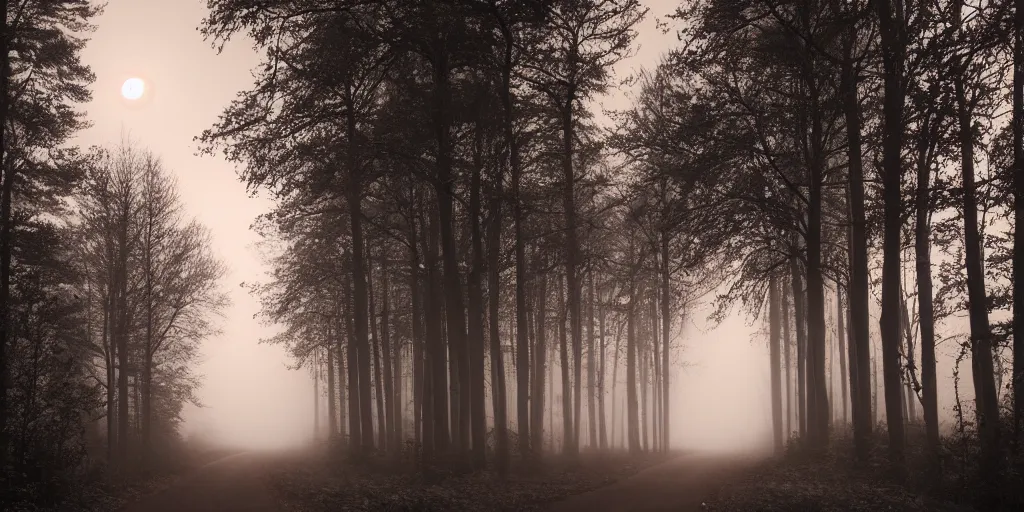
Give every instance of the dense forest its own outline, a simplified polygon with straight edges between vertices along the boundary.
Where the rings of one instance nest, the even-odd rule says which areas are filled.
[[[754,343],[767,343],[774,452],[821,458],[839,448],[864,465],[882,450],[893,479],[906,480],[922,466],[935,482],[956,471],[985,508],[1011,499],[1000,484],[1021,480],[1024,415],[1024,346],[1015,340],[1024,290],[1015,226],[1024,196],[1024,1],[796,0],[686,0],[660,25],[680,35],[655,68],[623,76],[648,8],[640,0],[210,0],[200,33],[218,50],[234,38],[252,43],[262,59],[252,82],[196,140],[200,153],[226,157],[250,192],[274,201],[254,225],[270,274],[247,287],[262,305],[260,318],[298,364],[314,373],[326,410],[316,412],[324,450],[338,460],[464,473],[539,468],[553,457],[578,462],[591,452],[669,452],[676,415],[716,412],[674,410],[671,378],[684,363],[685,322],[703,304],[712,306],[714,322],[739,313],[766,326]],[[138,143],[127,140],[107,148],[77,148],[74,136],[87,125],[92,72],[79,58],[100,7],[84,0],[3,3],[2,190],[0,197],[0,359],[3,492],[14,501],[55,506],[94,478],[120,478],[160,468],[181,446],[181,410],[198,399],[194,362],[226,306],[225,265],[209,251],[209,232],[186,213],[171,172]],[[941,412],[936,346],[956,346],[954,410]],[[605,113],[596,100],[627,85],[632,91],[630,108]],[[955,420],[940,430],[940,414]]]

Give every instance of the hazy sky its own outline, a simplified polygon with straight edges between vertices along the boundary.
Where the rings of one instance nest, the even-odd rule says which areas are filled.
[[[259,60],[250,44],[239,37],[219,56],[196,30],[205,12],[205,0],[110,0],[83,58],[97,74],[93,101],[86,107],[94,126],[81,135],[80,144],[116,144],[125,133],[156,153],[177,176],[182,198],[188,211],[212,230],[214,250],[231,268],[224,284],[234,303],[223,322],[223,334],[204,342],[199,371],[206,379],[199,394],[206,407],[186,411],[186,431],[201,431],[230,441],[255,445],[286,444],[308,439],[312,429],[313,390],[308,372],[287,370],[288,361],[280,347],[257,344],[268,332],[253,317],[259,306],[239,283],[260,280],[263,269],[253,246],[256,236],[248,229],[256,215],[270,208],[267,201],[248,197],[232,166],[219,157],[197,157],[193,137],[209,126],[237,92],[252,85],[251,71]],[[768,373],[767,352],[762,342],[750,342],[754,329],[742,317],[731,318],[716,330],[707,331],[700,311],[685,332],[685,357],[694,367],[676,373],[673,383],[673,444],[700,447],[748,446],[764,441],[769,436]],[[652,12],[640,30],[638,55],[618,67],[624,73],[655,65],[662,52],[676,42],[674,33],[663,34],[655,28],[655,18],[668,13],[677,2],[666,0],[646,0]],[[145,79],[151,97],[135,106],[120,98],[120,85],[131,76]],[[625,108],[629,102],[621,92],[600,100],[604,108]]]

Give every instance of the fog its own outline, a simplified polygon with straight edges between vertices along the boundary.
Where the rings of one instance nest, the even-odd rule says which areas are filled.
[[[249,228],[257,215],[270,209],[267,201],[249,196],[230,165],[219,157],[197,156],[193,138],[213,123],[225,105],[252,82],[250,71],[259,61],[247,40],[233,40],[220,56],[195,31],[205,12],[204,1],[110,0],[86,51],[84,60],[96,72],[93,101],[86,106],[94,125],[79,136],[81,145],[108,144],[129,136],[155,152],[176,175],[187,210],[212,230],[215,251],[230,269],[225,283],[233,303],[221,321],[222,332],[204,342],[198,373],[205,377],[199,395],[202,407],[189,407],[185,412],[184,435],[242,447],[258,448],[295,446],[313,438],[314,385],[307,369],[295,370],[281,347],[258,343],[274,331],[254,318],[259,306],[240,283],[260,281],[265,270],[254,244],[258,239]],[[689,320],[679,340],[671,382],[671,444],[677,448],[716,450],[754,449],[766,446],[770,440],[768,354],[760,323],[738,309],[717,327],[705,320],[709,311],[705,305],[687,314]],[[636,55],[619,66],[620,75],[655,65],[662,52],[677,42],[674,33],[664,33],[655,26],[675,2],[647,1],[652,11],[641,29]],[[939,348],[940,414],[948,427],[953,403],[952,367],[958,347],[950,343]],[[118,93],[123,80],[133,76],[143,77],[154,94],[142,105],[129,107]],[[608,110],[629,106],[628,95],[616,90],[594,105]],[[962,364],[964,383],[969,383],[969,360]],[[964,319],[953,319],[949,329],[963,329]],[[964,400],[971,399],[971,385],[960,389]],[[873,311],[872,327],[877,331],[877,311]]]

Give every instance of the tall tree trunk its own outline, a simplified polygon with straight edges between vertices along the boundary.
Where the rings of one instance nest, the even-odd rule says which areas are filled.
[[[851,348],[850,373],[851,395],[854,401],[852,405],[855,452],[859,461],[866,462],[870,455],[873,424],[871,409],[871,364],[869,332],[867,235],[863,175],[860,103],[858,91],[858,74],[853,54],[858,38],[857,23],[851,22],[848,26],[849,32],[844,42],[845,52],[841,72],[841,83],[843,107],[847,135],[850,213],[850,282],[849,287]]]
[[[9,336],[10,310],[10,283],[12,243],[12,215],[13,167],[6,166],[8,96],[9,88],[9,49],[8,14],[9,2],[4,1],[0,7],[0,20],[3,30],[0,34],[0,170],[2,177],[0,184],[0,468],[6,468],[9,443],[7,393],[10,376],[7,358],[7,353],[13,353],[13,343]],[[108,407],[108,424],[111,419]]]
[[[408,245],[409,249],[409,284],[411,308],[411,318],[413,370],[413,413],[414,439],[417,444],[423,443],[426,438],[424,431],[423,403],[426,398],[424,391],[424,353],[421,323],[420,276],[420,261],[417,243],[416,218],[416,208],[414,204],[409,215]]]
[[[396,393],[400,393],[400,367],[394,366],[398,358],[399,350],[392,351],[389,326],[390,321],[389,300],[389,280],[388,255],[385,249],[381,256],[381,289],[380,293],[381,307],[380,330],[380,342],[382,355],[383,373],[384,400],[386,408],[385,415],[387,438],[387,449],[395,455],[400,454],[401,450],[400,439],[400,427],[401,409],[396,398]]]
[[[904,87],[904,72],[905,44],[902,0],[883,0],[875,2],[878,13],[884,71],[883,134],[883,186],[884,220],[881,322],[882,350],[890,460],[902,475],[905,455],[905,437],[901,411],[902,406],[899,361],[900,331],[900,313],[901,229],[901,189],[902,169],[901,154],[904,131],[903,108],[905,102]]]
[[[637,354],[637,345],[635,319],[635,296],[634,283],[629,282],[629,293],[627,311],[627,378],[626,387],[627,423],[628,449],[631,454],[639,453],[640,447],[638,408],[636,364]]]
[[[381,343],[378,335],[375,293],[375,287],[373,283],[373,260],[370,256],[369,295],[369,322],[371,329],[374,397],[377,419],[377,445],[379,449],[385,452],[389,449],[387,445],[387,436],[388,426],[386,422],[386,407],[383,392],[383,380],[381,357]]]
[[[468,334],[467,341],[469,356],[470,389],[471,401],[469,413],[471,418],[472,450],[471,460],[475,469],[482,470],[486,465],[485,437],[486,431],[484,365],[484,310],[482,286],[485,259],[480,221],[481,210],[482,156],[483,147],[482,128],[478,125],[475,130],[473,149],[473,165],[470,188],[470,201],[468,214],[471,238],[471,262],[468,280]]]
[[[928,451],[934,462],[939,455],[940,443],[938,425],[938,410],[932,273],[931,269],[930,218],[930,208],[931,148],[934,144],[931,134],[932,116],[926,115],[921,122],[916,146],[917,156],[917,177],[915,199],[915,243],[916,277],[918,296],[918,319],[921,349],[922,401]],[[931,89],[937,90],[937,85]],[[937,462],[933,467],[938,468]]]
[[[648,416],[648,372],[649,360],[648,358],[650,341],[645,335],[648,328],[646,327],[647,323],[642,321],[644,316],[641,311],[637,314],[640,327],[638,335],[637,356],[639,367],[639,392],[640,396],[639,405],[639,422],[642,452],[649,451],[648,434],[649,427]]]
[[[340,438],[343,443],[339,443],[339,447],[344,445],[344,441],[348,431],[346,407],[347,407],[345,359],[346,355],[343,351],[343,340],[346,336],[342,333],[346,331],[342,326],[341,315],[337,315],[334,321],[334,329],[335,333],[334,348],[336,352],[338,375],[337,379],[339,420],[338,427]],[[341,310],[341,300],[336,310]]]
[[[500,280],[501,228],[502,218],[501,206],[503,177],[499,167],[493,180],[494,188],[489,203],[489,208],[491,216],[488,228],[488,279],[489,325],[492,403],[495,429],[495,455],[498,472],[503,475],[507,473],[510,459],[509,450],[506,386],[506,374],[500,338]]]
[[[314,443],[319,441],[320,430],[320,396],[319,392],[320,370],[320,360],[318,351],[314,351],[313,354],[313,365],[312,363],[314,390],[314,416],[313,439]]]
[[[770,383],[774,448],[777,455],[781,454],[784,449],[783,434],[780,353],[780,320],[778,283],[774,273],[769,279],[769,328],[770,332],[769,339],[770,365]]]
[[[671,303],[670,272],[669,235],[668,229],[663,229],[661,234],[660,247],[661,256],[659,260],[661,264],[661,311],[663,350],[662,357],[662,425],[663,447],[666,452],[669,450],[670,442],[669,438],[671,409],[670,404],[670,338],[671,322],[670,307]]]
[[[797,342],[797,378],[798,426],[800,438],[805,439],[807,432],[807,426],[806,365],[807,361],[804,300],[803,285],[798,259],[794,256],[790,260],[790,265],[795,315],[795,326]]]
[[[1013,139],[1014,169],[1013,173],[1014,193],[1014,212],[1015,226],[1024,226],[1024,0],[1015,0],[1014,17],[1014,46],[1012,91],[1013,111]],[[1024,228],[1015,228],[1013,243],[1013,327],[1015,333],[1024,333]],[[1022,425],[1024,427],[1024,338],[1024,334],[1015,334],[1013,348],[1014,432],[1015,448],[1020,441]]]
[[[827,344],[825,324],[825,301],[822,268],[822,196],[824,173],[824,141],[822,113],[817,81],[814,77],[814,62],[808,64],[807,84],[811,106],[809,173],[809,185],[806,238],[807,313],[807,351],[808,431],[811,448],[817,451],[824,451],[828,442],[829,404],[825,363]]]
[[[785,406],[786,414],[785,437],[788,439],[793,433],[792,421],[794,413],[793,408],[793,396],[791,370],[791,362],[790,347],[791,343],[790,330],[790,317],[789,299],[791,288],[779,283],[782,290],[781,303],[781,319],[783,334],[782,340],[785,371],[785,389],[786,401]]]
[[[349,421],[349,442],[350,450],[357,455],[363,448],[364,422],[362,418],[364,412],[361,406],[359,361],[357,345],[355,334],[355,313],[353,309],[353,287],[350,279],[346,276],[346,292],[344,308],[347,327],[348,391]],[[349,253],[349,262],[350,266],[353,259]],[[372,428],[366,434],[372,436]]]
[[[848,393],[847,382],[848,384],[846,337],[845,326],[845,310],[843,306],[843,301],[842,284],[837,282],[836,285],[836,307],[837,329],[837,338],[840,369],[840,378],[842,399],[842,420],[844,428],[848,422],[847,410],[848,408]]]
[[[368,324],[367,273],[365,267],[365,253],[363,236],[361,203],[362,197],[362,168],[359,158],[360,146],[355,115],[355,100],[352,85],[347,87],[347,129],[349,182],[347,186],[350,224],[353,291],[354,344],[356,351],[356,365],[350,369],[358,372],[358,388],[351,390],[358,393],[361,424],[361,438],[363,453],[368,455],[374,449],[370,379],[370,349],[368,335]]]
[[[333,337],[332,329],[329,328],[327,336],[328,341],[326,350],[327,354],[327,394],[328,416],[329,414],[328,425],[329,432],[328,441],[332,442],[335,438],[337,434],[337,415],[336,402],[335,379],[335,371],[334,348],[332,343]]]
[[[425,385],[430,385],[430,395],[425,388],[425,403],[429,402],[432,418],[433,448],[436,453],[448,452],[450,440],[449,434],[448,369],[447,353],[442,323],[442,300],[428,300],[427,297],[442,297],[442,287],[437,266],[438,222],[435,210],[429,217],[427,236],[423,238],[428,288],[428,295],[422,300],[426,307],[425,322],[429,369],[425,374]],[[458,382],[452,382],[450,386],[457,386]],[[426,427],[423,435],[426,437]]]
[[[115,330],[117,349],[117,390],[118,406],[117,410],[118,432],[117,440],[118,454],[118,461],[123,469],[128,462],[129,448],[129,397],[128,384],[129,368],[128,351],[129,331],[128,318],[129,314],[128,293],[128,261],[129,257],[128,238],[128,228],[130,220],[130,211],[129,198],[124,198],[118,226],[118,259],[116,271],[117,277],[117,306],[114,310],[116,326]]]
[[[616,407],[617,402],[618,372],[621,360],[620,356],[621,352],[622,338],[621,334],[622,324],[620,320],[616,333],[613,366],[612,405],[611,418],[612,422],[611,435],[611,442],[614,448],[616,438],[615,433],[616,426],[620,426],[620,438],[622,437],[621,422],[617,421],[617,417],[622,415],[622,411]],[[623,447],[626,445],[621,443]]]
[[[532,436],[531,445],[532,453],[538,460],[543,451],[544,411],[545,372],[547,351],[546,338],[546,322],[547,276],[540,273],[537,277],[537,298],[535,303],[536,343],[533,351],[534,361],[532,372],[534,376],[533,389],[531,395],[531,418],[530,432]]]
[[[974,148],[972,106],[968,103],[965,80],[967,62],[963,62],[954,79],[963,182],[962,203],[964,223],[964,247],[967,276],[968,302],[971,334],[972,368],[978,430],[981,441],[981,471],[986,480],[994,477],[998,471],[1000,455],[999,440],[999,407],[995,383],[992,344],[988,315],[983,266],[982,243],[978,222],[977,188],[974,173]],[[957,28],[960,30],[962,1],[957,0],[954,13]]]
[[[598,426],[600,443],[600,449],[603,451],[607,450],[608,446],[606,419],[605,397],[606,393],[606,369],[605,360],[606,356],[605,315],[603,301],[597,304],[598,311],[599,327],[599,356],[598,399],[598,412],[599,422]]]
[[[573,437],[574,433],[572,401],[572,384],[570,378],[570,370],[567,334],[565,325],[568,315],[568,306],[565,299],[564,287],[560,283],[558,294],[560,317],[558,326],[560,363],[562,394],[562,406],[563,438],[564,448],[567,454],[572,455]]]
[[[595,311],[594,305],[595,295],[595,288],[593,272],[591,272],[589,278],[589,283],[587,307],[587,387],[588,419],[589,446],[592,450],[597,448],[598,439],[597,432],[595,398],[595,352],[594,319]]]
[[[452,358],[450,362],[454,379],[449,384],[452,391],[452,427],[454,440],[459,451],[465,456],[469,456],[471,399],[470,357],[467,342],[464,301],[459,268],[459,254],[455,239],[453,206],[454,198],[454,178],[452,170],[451,116],[449,84],[450,72],[447,42],[439,40],[436,45],[434,59],[434,127],[437,150],[435,187],[442,252],[443,278],[445,316],[447,337]],[[483,393],[482,389],[475,392]]]
[[[568,421],[572,426],[571,435],[566,438],[566,452],[571,456],[578,453],[579,420],[581,391],[580,384],[581,377],[582,345],[581,289],[577,272],[579,246],[577,228],[577,215],[574,195],[575,191],[575,180],[573,164],[575,135],[574,105],[575,97],[571,91],[564,107],[563,118],[563,148],[562,163],[563,167],[562,200],[565,219],[565,277],[568,300],[568,313],[572,342],[575,379],[572,395],[566,394],[563,399],[569,402]]]

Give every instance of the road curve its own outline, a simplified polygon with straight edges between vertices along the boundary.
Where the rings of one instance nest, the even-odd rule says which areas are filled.
[[[550,512],[628,511],[633,512],[683,512],[707,510],[702,501],[723,485],[734,480],[765,459],[760,455],[686,454],[644,470],[624,480],[594,491],[570,497],[552,504],[546,509]]]
[[[265,486],[265,476],[269,470],[270,458],[262,454],[244,452],[227,456],[207,464],[167,489],[146,497],[124,508],[121,512],[278,512],[282,510]]]

